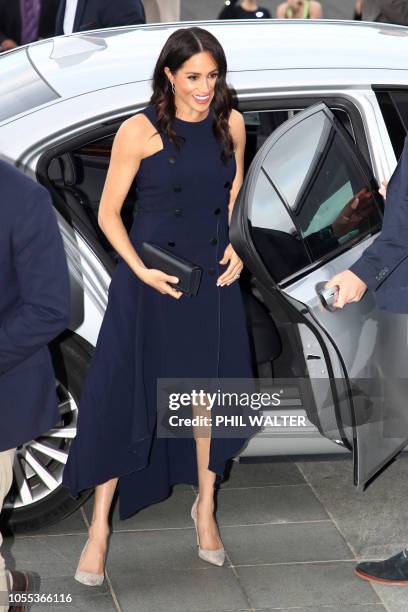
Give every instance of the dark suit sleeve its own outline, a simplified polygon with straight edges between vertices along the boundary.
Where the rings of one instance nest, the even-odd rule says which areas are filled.
[[[112,0],[108,0],[105,4],[103,14],[101,17],[102,23],[101,27],[110,27],[142,24],[146,23],[146,19],[143,5],[141,0],[117,0],[113,3]]]
[[[65,3],[61,0],[58,9],[56,16],[55,23],[54,32],[54,36],[64,35],[63,29],[63,25],[65,12]]]
[[[2,322],[0,329],[0,372],[4,373],[22,362],[47,344],[67,327],[69,321],[70,291],[68,269],[62,239],[49,194],[44,188],[34,184],[28,193],[21,194],[26,198],[23,213],[15,219],[12,234],[12,249],[15,271],[18,280],[20,296],[19,304]]]
[[[350,270],[366,283],[370,289],[376,290],[384,281],[408,255],[408,138],[406,138],[402,155],[388,185],[383,225],[382,229],[379,235],[356,262],[351,266]]]
[[[21,28],[21,25],[19,13],[19,7],[18,3],[8,3],[7,0],[0,0],[0,46],[6,39],[11,39],[18,43],[15,30],[17,25]]]

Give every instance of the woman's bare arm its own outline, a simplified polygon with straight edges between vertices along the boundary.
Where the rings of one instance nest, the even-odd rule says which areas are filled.
[[[312,1],[310,7],[310,18],[313,19],[321,19],[323,16],[322,6],[321,6],[320,2],[314,1]]]
[[[236,163],[236,173],[231,187],[228,208],[228,219],[230,221],[233,208],[240,189],[243,183],[244,173],[244,157],[246,137],[245,124],[242,114],[234,110],[231,113],[229,121],[231,135],[233,140]],[[229,285],[237,280],[243,267],[243,263],[235,251],[230,242],[226,248],[223,257],[219,262],[224,265],[228,264],[226,269],[217,280],[217,285],[221,286],[225,285]]]
[[[287,8],[287,4],[285,3],[283,3],[279,5],[276,10],[276,18],[280,19],[284,19],[286,16]]]
[[[182,294],[168,283],[178,283],[177,277],[170,276],[159,270],[148,269],[138,255],[130,240],[120,214],[123,204],[140,165],[141,160],[160,149],[150,123],[143,115],[136,115],[123,123],[118,131],[113,144],[110,163],[101,199],[98,215],[98,224],[115,250],[142,281],[164,294],[168,294],[178,299]]]
[[[146,137],[143,123],[139,116],[135,116],[126,121],[120,126],[113,143],[110,163],[99,207],[98,218],[98,224],[115,250],[136,274],[145,266],[133,247],[121,218],[121,210],[131,185],[139,168],[140,162],[143,157],[143,141]]]

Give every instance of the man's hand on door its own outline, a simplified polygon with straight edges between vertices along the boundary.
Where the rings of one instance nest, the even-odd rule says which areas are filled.
[[[337,298],[332,305],[337,308],[342,308],[348,303],[360,301],[367,289],[367,286],[359,277],[349,270],[347,270],[335,275],[325,286],[325,288],[331,288],[338,287],[338,293]]]

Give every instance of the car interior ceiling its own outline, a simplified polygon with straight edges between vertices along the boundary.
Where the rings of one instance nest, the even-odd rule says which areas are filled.
[[[89,230],[93,240],[97,241],[114,261],[118,261],[118,256],[99,227],[97,219],[99,203],[110,159],[110,152],[116,131],[120,122],[116,126],[112,124],[112,132],[70,150],[66,150],[51,160],[48,167],[48,177],[53,186],[64,200],[68,208],[76,213]],[[250,335],[253,346],[258,374],[260,378],[306,377],[307,371],[296,326],[279,323],[278,329],[272,314],[254,294],[250,273],[246,272],[242,277],[241,284]],[[244,113],[247,135],[247,142],[245,154],[245,175],[256,153],[273,131],[299,110],[279,110],[251,113]],[[122,219],[126,228],[130,230],[137,205],[136,179],[130,189],[121,211]],[[336,115],[347,130],[352,134],[351,122],[346,112],[334,110]]]

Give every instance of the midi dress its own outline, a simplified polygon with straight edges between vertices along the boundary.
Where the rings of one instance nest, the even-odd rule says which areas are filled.
[[[144,507],[167,498],[174,483],[198,484],[195,441],[193,437],[158,437],[157,432],[157,379],[162,378],[252,378],[254,374],[253,356],[239,282],[218,288],[215,281],[227,267],[219,263],[229,242],[228,209],[230,190],[236,171],[235,157],[231,155],[225,164],[221,158],[221,147],[213,133],[213,113],[211,109],[206,118],[195,123],[175,118],[172,127],[185,140],[179,148],[164,133],[160,134],[164,148],[141,161],[137,176],[137,206],[129,237],[137,253],[144,241],[153,243],[200,266],[203,272],[198,295],[191,297],[184,295],[179,299],[162,294],[139,279],[123,259],[119,259],[110,283],[107,306],[80,398],[76,435],[71,444],[62,482],[74,498],[81,491],[118,476],[119,518],[125,519]],[[211,437],[208,468],[216,473],[216,483],[222,482],[227,461],[238,454],[255,430],[249,427],[246,434],[235,437]],[[151,105],[142,111],[158,131],[155,107]]]

